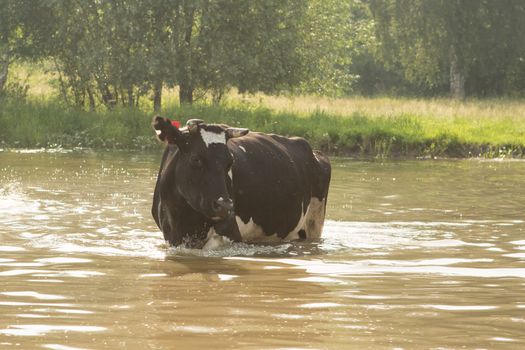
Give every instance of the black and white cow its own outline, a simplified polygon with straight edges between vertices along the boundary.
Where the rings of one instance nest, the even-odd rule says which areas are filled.
[[[187,127],[179,129],[169,119],[156,116],[152,123],[159,139],[167,144],[162,160],[153,198],[152,214],[166,241],[173,245],[185,244],[192,247],[209,248],[226,237],[233,241],[258,242],[319,238],[323,227],[327,196],[331,173],[331,167],[327,158],[319,152],[313,150],[304,138],[287,138],[279,135],[250,132],[246,129],[232,128],[225,125],[208,124],[196,119],[188,120]]]

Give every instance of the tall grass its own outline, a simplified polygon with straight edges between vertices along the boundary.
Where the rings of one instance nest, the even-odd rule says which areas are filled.
[[[165,90],[163,115],[183,121],[192,118],[200,118],[206,121],[247,127],[252,130],[305,137],[317,148],[332,154],[385,157],[398,156],[454,156],[458,157],[481,156],[491,157],[506,156],[523,157],[525,152],[525,99],[496,99],[457,101],[446,99],[373,98],[356,97],[340,99],[310,96],[281,96],[229,94],[220,106],[213,105],[205,99],[191,106],[179,106],[176,90]],[[58,100],[57,76],[50,61],[36,64],[23,63],[11,66],[11,82],[29,86],[28,98],[0,97],[0,147],[75,147],[153,149],[159,147],[150,126],[152,102],[143,97],[140,110],[118,107],[111,111],[102,108],[92,113],[68,107]]]
[[[347,116],[355,113],[364,114],[370,117],[383,117],[396,116],[403,113],[422,116],[440,120],[459,118],[466,119],[487,119],[514,118],[522,120],[525,116],[525,100],[521,99],[502,98],[482,99],[472,99],[464,101],[453,100],[446,98],[429,98],[423,99],[396,97],[376,97],[372,98],[355,96],[350,98],[334,98],[315,96],[289,96],[285,95],[273,96],[261,94],[247,95],[233,93],[228,96],[230,101],[237,101],[264,106],[275,111],[286,111],[304,115],[308,115],[320,109],[332,115]]]
[[[435,157],[439,156],[458,157],[481,156],[491,157],[504,156],[523,157],[525,148],[525,102],[515,101],[471,101],[464,104],[445,100],[405,100],[360,98],[339,100],[312,98],[301,98],[301,108],[282,106],[285,97],[270,98],[256,102],[230,96],[226,103],[219,106],[203,103],[180,107],[175,103],[170,103],[161,114],[183,122],[194,117],[207,121],[247,127],[251,130],[306,137],[314,147],[332,154],[383,157],[406,156],[410,157],[419,156]],[[153,149],[159,147],[150,126],[152,114],[146,109],[133,109],[117,108],[111,111],[101,110],[94,112],[88,112],[65,107],[54,99],[34,98],[26,100],[6,99],[0,102],[0,147],[77,147],[143,149]],[[297,104],[297,99],[288,99],[289,103]],[[338,104],[347,105],[348,109],[344,110]]]
[[[283,112],[308,118],[319,113],[330,116],[331,124],[334,118],[339,117],[345,120],[339,133],[344,138],[350,131],[344,126],[351,126],[362,138],[361,148],[367,153],[372,149],[386,150],[386,154],[414,154],[434,156],[522,156],[525,143],[525,100],[505,98],[495,99],[473,99],[465,101],[456,101],[444,98],[428,99],[391,98],[387,97],[373,98],[357,97],[338,99],[310,96],[272,96],[257,94],[255,95],[230,95],[231,100],[249,104],[253,103],[268,108],[277,113]]]
[[[151,136],[150,119],[143,111],[137,110],[120,108],[110,112],[104,111],[88,112],[64,107],[61,103],[54,100],[35,99],[27,101],[4,99],[0,109],[0,146],[7,147],[62,147],[125,148],[142,149],[153,148],[156,144]]]

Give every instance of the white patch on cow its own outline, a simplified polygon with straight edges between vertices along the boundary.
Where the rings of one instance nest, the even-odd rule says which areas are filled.
[[[156,134],[159,135],[163,132],[160,130],[155,129]]]
[[[321,237],[325,216],[325,202],[326,198],[320,201],[317,197],[312,197],[308,208],[305,217],[305,226],[304,228],[306,233],[307,239],[317,239]]]
[[[321,235],[323,227],[325,215],[325,200],[320,200],[316,197],[312,197],[309,205],[306,210],[306,214],[301,207],[301,215],[294,229],[288,233],[284,239],[282,239],[275,233],[269,235],[265,233],[261,226],[254,222],[252,217],[246,223],[238,216],[236,216],[236,220],[243,242],[271,243],[296,240],[300,239],[299,233],[302,229],[306,232],[306,240],[319,239]]]
[[[228,177],[229,175],[230,180],[234,180],[233,179],[232,169],[231,168],[228,172]]]
[[[231,242],[228,238],[217,234],[214,228],[212,226],[208,232],[207,236],[206,241],[202,249],[205,250],[214,250],[224,245],[229,242]]]
[[[236,220],[243,242],[261,242],[259,243],[268,242],[279,242],[280,240],[277,235],[267,236],[263,230],[262,227],[255,223],[252,218],[245,224],[242,219],[238,216],[236,216]]]
[[[306,218],[306,216],[303,210],[303,203],[301,206],[301,215],[299,219],[297,224],[293,230],[289,232],[285,238],[285,240],[289,241],[290,240],[296,240],[300,238],[298,234],[300,230],[304,229]]]
[[[302,209],[301,216],[296,226],[285,238],[286,241],[288,241],[300,239],[299,235],[299,231],[304,230],[306,234],[306,239],[309,240],[319,239],[321,236],[324,223],[325,213],[325,200],[320,200],[316,197],[312,197],[310,201],[309,205],[306,210],[306,214]]]
[[[239,147],[242,151],[246,153],[247,152],[245,148],[246,147],[244,147],[241,145],[239,145]]]
[[[200,129],[200,134],[206,146],[207,147],[208,147],[212,144],[226,144],[226,134],[223,132],[217,133],[205,130],[204,129]]]

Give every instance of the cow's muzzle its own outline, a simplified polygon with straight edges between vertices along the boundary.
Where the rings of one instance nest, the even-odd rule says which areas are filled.
[[[229,217],[233,214],[234,204],[233,206],[233,201],[230,199],[224,199],[221,197],[213,203],[212,207],[213,213],[213,215],[211,219],[214,221],[220,221],[225,219]]]

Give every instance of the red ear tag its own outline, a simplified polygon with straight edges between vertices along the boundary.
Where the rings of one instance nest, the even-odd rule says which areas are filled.
[[[172,121],[171,123],[174,127],[179,128],[180,128],[181,123],[179,122],[181,121]]]

